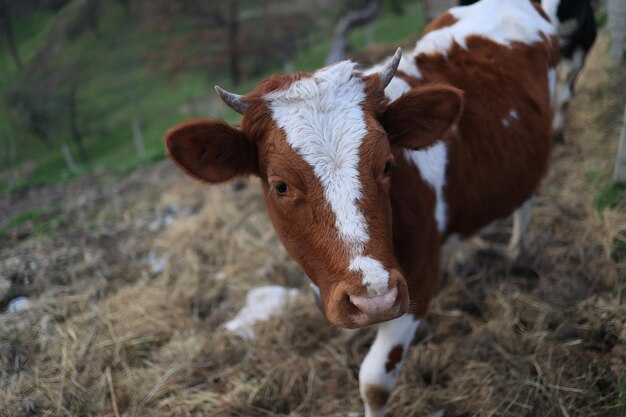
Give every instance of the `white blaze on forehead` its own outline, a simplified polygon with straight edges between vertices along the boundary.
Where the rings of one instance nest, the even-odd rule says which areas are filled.
[[[481,36],[501,45],[510,46],[512,42],[520,42],[528,45],[542,41],[542,34],[550,36],[556,32],[554,26],[543,18],[530,2],[526,0],[483,0],[472,5],[450,8],[449,13],[458,21],[454,24],[431,32],[417,42],[416,54],[425,53],[439,53],[446,54],[452,45],[456,43],[463,48],[467,49],[466,40],[469,36]]]
[[[389,275],[379,261],[361,256],[369,239],[367,221],[358,206],[361,195],[361,182],[359,176],[360,148],[367,134],[367,129],[362,104],[365,100],[365,81],[356,73],[353,62],[345,61],[315,72],[311,77],[298,80],[285,89],[270,93],[265,96],[277,125],[284,130],[288,143],[312,168],[323,189],[325,199],[335,215],[335,225],[342,240],[347,246],[352,260],[350,270],[362,272],[364,281],[374,293],[386,290]],[[357,267],[352,268],[353,261]]]

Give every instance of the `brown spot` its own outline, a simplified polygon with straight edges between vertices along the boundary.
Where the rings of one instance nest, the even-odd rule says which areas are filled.
[[[390,396],[390,392],[386,389],[376,385],[367,385],[365,389],[365,399],[368,405],[374,410],[379,410],[384,408]]]
[[[385,365],[386,372],[389,373],[393,371],[398,363],[402,360],[403,350],[403,345],[397,345],[390,351],[388,355],[388,359]]]
[[[422,37],[428,33],[439,29],[451,26],[458,22],[458,19],[448,12],[445,12],[436,18],[426,26],[422,33]]]

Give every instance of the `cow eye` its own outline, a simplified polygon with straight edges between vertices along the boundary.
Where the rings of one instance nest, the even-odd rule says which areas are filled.
[[[285,195],[289,190],[289,188],[287,184],[283,182],[277,182],[273,184],[273,186],[277,194],[283,196],[281,195]]]
[[[387,161],[384,166],[383,170],[383,174],[387,176],[390,174],[392,168],[392,164],[391,161]]]

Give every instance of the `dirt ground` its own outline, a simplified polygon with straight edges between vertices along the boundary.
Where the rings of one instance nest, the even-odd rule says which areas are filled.
[[[266,216],[257,183],[206,188],[182,177],[167,160],[141,169],[121,181],[97,174],[63,185],[0,197],[0,227],[26,209],[41,208],[46,214],[0,236],[0,416],[343,416],[362,411],[357,379],[359,366],[374,336],[371,329],[348,333],[331,327],[317,310],[305,276],[281,247]],[[552,167],[538,195],[530,224],[529,251],[510,269],[493,253],[467,248],[469,267],[463,277],[451,278],[433,303],[428,319],[430,331],[410,352],[391,400],[388,416],[429,416],[436,412],[449,417],[490,416],[623,416],[626,411],[626,321],[624,271],[626,256],[626,213],[623,207],[598,211],[593,208],[600,181],[611,173],[626,91],[626,75],[608,69],[608,41],[603,34],[589,59],[571,107],[565,145],[555,147]],[[255,343],[234,337],[221,326],[241,309],[248,289],[274,283],[302,290],[285,313],[257,326]],[[9,301],[19,296],[28,296],[30,307],[17,312],[6,311]],[[505,221],[491,238],[501,240],[511,231]]]

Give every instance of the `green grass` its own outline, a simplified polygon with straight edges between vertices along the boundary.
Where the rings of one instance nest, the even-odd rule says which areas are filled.
[[[601,211],[607,209],[617,210],[622,209],[626,206],[626,185],[618,183],[616,184],[610,184],[603,187],[597,194],[594,203],[595,210]]]
[[[263,77],[246,80],[234,88],[224,74],[210,75],[197,71],[186,72],[174,79],[151,70],[145,56],[147,52],[160,47],[159,36],[138,29],[137,16],[129,15],[114,2],[103,3],[98,34],[86,31],[76,40],[63,39],[59,45],[49,45],[51,28],[56,28],[54,19],[67,14],[67,6],[56,17],[51,14],[40,14],[32,16],[20,23],[18,38],[19,47],[25,64],[41,48],[60,47],[53,57],[55,66],[71,65],[79,70],[78,111],[79,127],[85,139],[84,144],[90,158],[88,163],[81,163],[66,126],[53,131],[55,146],[50,151],[27,132],[13,131],[5,119],[4,112],[0,111],[0,146],[7,149],[11,140],[19,145],[16,161],[10,169],[30,160],[34,168],[15,183],[0,183],[0,194],[19,189],[62,182],[93,170],[111,172],[117,175],[125,175],[143,164],[149,163],[164,156],[162,138],[165,131],[173,125],[190,117],[207,116],[209,98],[215,96],[213,85],[218,84],[237,92],[244,93],[251,90]],[[397,44],[407,37],[418,33],[422,26],[421,8],[416,0],[407,0],[404,5],[404,14],[400,16],[386,9],[373,24],[375,42]],[[295,61],[296,70],[309,71],[323,66],[330,45],[329,41],[316,43],[306,50],[300,51]],[[139,158],[133,143],[131,124],[135,113],[131,92],[134,88],[140,101],[140,109],[146,154]],[[17,71],[5,48],[0,47],[0,82],[3,86],[15,79]],[[61,149],[62,143],[67,143],[80,169],[76,172],[68,171]],[[350,39],[356,49],[364,47],[366,37],[365,28],[353,31]],[[240,116],[224,107],[222,113],[216,116],[234,124]],[[182,112],[189,101],[197,101],[198,115]],[[6,163],[0,170],[0,182],[6,175]],[[330,38],[330,33],[321,33],[317,38]],[[272,72],[282,70],[278,64]]]
[[[601,10],[603,11],[597,12],[595,17],[596,23],[598,29],[603,28],[606,24],[608,20],[608,16],[606,10]]]
[[[13,229],[19,227],[25,223],[30,221],[34,221],[41,218],[47,214],[43,209],[36,208],[34,209],[30,209],[17,214],[8,222],[8,228]]]
[[[60,223],[59,209],[57,208],[46,210],[39,208],[32,209],[29,209],[19,213],[10,219],[4,227],[0,227],[0,238],[5,236],[11,232],[19,229],[29,224],[31,225],[31,229],[30,233],[34,235],[39,236],[47,233]]]

